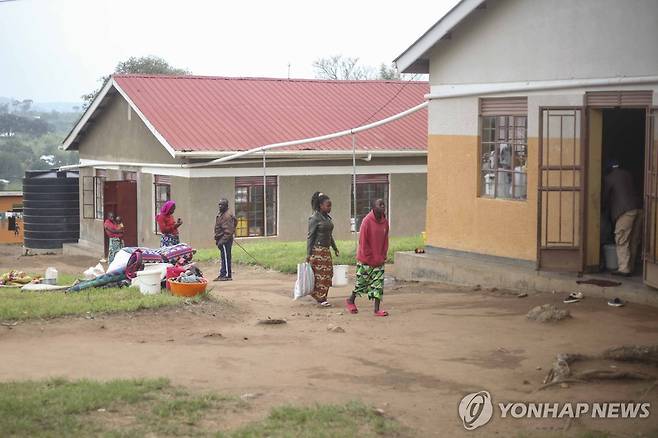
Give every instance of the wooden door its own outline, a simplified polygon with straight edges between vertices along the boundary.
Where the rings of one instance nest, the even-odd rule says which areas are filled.
[[[658,108],[651,108],[647,113],[645,147],[645,159],[644,222],[645,226],[644,233],[644,283],[652,287],[658,288],[658,198]]]
[[[104,208],[105,214],[112,212],[121,217],[125,227],[124,242],[126,246],[137,246],[138,242],[137,221],[137,185],[135,181],[106,181],[104,184]]]
[[[543,270],[583,272],[585,263],[585,213],[586,151],[584,130],[583,109],[579,107],[542,107],[539,116],[539,140],[538,205],[537,268]]]

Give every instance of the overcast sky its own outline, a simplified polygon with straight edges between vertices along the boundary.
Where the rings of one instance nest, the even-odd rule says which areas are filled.
[[[289,62],[292,78],[314,78],[312,63],[317,58],[337,54],[360,57],[363,64],[377,66],[382,62],[390,62],[453,6],[458,0],[411,0],[392,2],[378,0],[339,0],[320,2],[306,0],[234,1],[201,0],[19,0],[0,3],[0,96],[41,101],[78,101],[81,95],[96,88],[98,78],[111,72],[118,62],[132,56],[155,55],[165,58],[169,63],[201,75],[287,77]]]

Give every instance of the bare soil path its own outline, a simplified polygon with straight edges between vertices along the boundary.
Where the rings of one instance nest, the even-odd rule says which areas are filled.
[[[574,318],[553,325],[526,321],[525,315],[530,308],[545,303],[561,303],[561,295],[533,294],[523,299],[503,292],[476,292],[451,286],[405,283],[387,288],[384,307],[392,313],[389,318],[373,318],[368,301],[361,299],[359,315],[346,314],[342,305],[350,286],[330,290],[332,308],[322,309],[305,300],[294,302],[289,298],[294,277],[250,267],[238,267],[235,282],[215,283],[212,294],[220,300],[201,305],[117,315],[95,315],[93,320],[82,317],[26,322],[13,327],[0,326],[0,381],[57,377],[103,379],[142,377],[167,377],[180,386],[240,395],[250,393],[254,408],[240,418],[231,420],[237,424],[264,416],[270,407],[279,405],[339,402],[358,399],[381,409],[417,431],[419,436],[467,436],[457,414],[457,404],[466,393],[487,389],[496,401],[593,401],[646,400],[652,402],[651,418],[644,420],[547,420],[496,419],[478,431],[480,436],[510,436],[526,430],[531,435],[558,434],[568,427],[567,436],[587,430],[604,430],[623,436],[658,434],[658,389],[648,391],[648,383],[620,382],[577,384],[536,392],[557,352],[597,353],[610,346],[625,344],[654,344],[658,342],[658,309],[632,305],[617,310],[594,298],[569,306]],[[53,263],[57,259],[30,256],[20,268],[27,272]],[[79,258],[57,268],[80,273],[91,261]],[[259,319],[285,318],[287,325],[258,325]],[[13,255],[0,255],[0,271],[14,263]],[[343,327],[344,334],[327,331],[329,325]],[[217,268],[207,266],[209,275]]]

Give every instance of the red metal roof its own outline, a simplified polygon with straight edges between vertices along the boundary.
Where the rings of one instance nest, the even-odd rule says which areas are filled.
[[[308,138],[353,128],[385,118],[422,103],[429,90],[428,82],[386,81],[353,81],[177,76],[115,75],[114,79],[154,127],[176,151],[239,151],[278,142]],[[399,120],[358,134],[358,150],[426,150],[427,138],[427,113],[424,109]],[[308,144],[288,149],[339,150],[352,149],[350,136],[315,144]]]

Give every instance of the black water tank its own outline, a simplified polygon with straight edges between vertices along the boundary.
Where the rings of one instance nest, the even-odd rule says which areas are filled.
[[[60,249],[64,243],[78,243],[80,225],[79,204],[79,172],[50,170],[48,171],[27,171],[23,182],[23,189],[24,247],[30,249]]]

